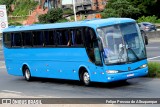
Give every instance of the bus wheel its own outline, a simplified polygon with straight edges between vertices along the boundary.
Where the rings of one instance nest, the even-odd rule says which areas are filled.
[[[90,77],[88,72],[86,70],[83,74],[82,78],[83,82],[86,86],[90,85]]]
[[[27,67],[24,72],[25,79],[28,81],[31,81],[31,74],[29,69]]]

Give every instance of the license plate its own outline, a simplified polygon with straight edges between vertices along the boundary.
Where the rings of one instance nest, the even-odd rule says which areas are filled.
[[[135,75],[133,74],[128,74],[127,77],[131,77]]]

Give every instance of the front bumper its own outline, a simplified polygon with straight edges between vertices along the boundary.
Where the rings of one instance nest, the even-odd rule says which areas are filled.
[[[105,82],[110,82],[122,80],[125,80],[138,77],[145,76],[148,74],[148,67],[146,68],[140,69],[138,70],[125,72],[121,73],[113,74],[108,74],[106,78],[108,80]]]

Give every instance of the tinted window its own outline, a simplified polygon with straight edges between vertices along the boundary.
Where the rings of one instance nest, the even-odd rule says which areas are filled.
[[[5,33],[3,37],[4,45],[7,47],[11,47],[11,38],[10,33]]]
[[[83,45],[82,32],[80,29],[74,29],[76,30],[71,30],[71,35],[73,46],[82,45]]]
[[[33,45],[36,46],[43,46],[44,42],[43,44],[43,32],[39,31],[34,31],[32,32],[33,38]]]
[[[47,46],[51,46],[56,45],[56,35],[54,31],[44,31],[45,45]]]
[[[93,47],[93,40],[97,39],[96,38],[94,31],[95,30],[93,30],[89,28],[85,28],[85,43],[86,47],[91,48]]]
[[[62,30],[58,31],[56,31],[57,43],[57,45],[60,45],[67,46],[69,40],[69,36],[68,31]]]
[[[12,47],[16,47],[19,46],[17,47],[22,46],[21,37],[21,33],[11,33],[12,45]]]
[[[94,30],[93,30],[89,28],[85,28],[85,42],[86,50],[91,61],[94,62],[95,62],[94,48],[95,43],[96,41],[95,42],[96,38],[95,40],[96,36]],[[96,44],[97,44],[97,43],[96,42]]]
[[[23,32],[22,34],[23,42],[23,46],[33,46],[32,43],[32,33],[30,32]]]

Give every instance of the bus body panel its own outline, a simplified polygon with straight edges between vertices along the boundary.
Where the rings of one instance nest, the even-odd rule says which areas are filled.
[[[83,48],[77,47],[79,48],[74,48],[60,47],[62,48],[54,47],[51,48],[47,47],[40,48],[36,47],[30,47],[24,48],[26,47],[16,48],[9,48],[3,47],[6,65],[6,66],[8,73],[12,75],[23,76],[22,68],[24,64],[28,66],[32,76],[34,77],[53,78],[63,79],[80,80],[79,75],[79,70],[82,66],[83,67],[87,70],[90,76],[90,80],[94,82],[109,82],[129,79],[141,76],[147,75],[148,71],[148,67],[144,68],[138,68],[141,66],[148,63],[146,59],[139,61],[130,63],[115,65],[105,65],[102,57],[102,61],[103,65],[99,66],[95,65],[95,63],[91,62],[88,55],[87,54],[85,47]],[[71,28],[78,27],[82,27],[84,26],[94,28],[95,32],[98,27],[109,26],[114,24],[118,24],[131,22],[135,22],[136,21],[128,18],[110,18],[108,19],[104,19],[92,21],[72,22],[73,23],[52,24],[29,26],[10,28],[4,30],[4,32],[16,32],[25,31],[40,30],[44,30],[64,28],[71,27]],[[106,71],[109,70],[117,70],[121,72],[114,74],[108,74]],[[97,32],[96,32],[96,36],[98,35]]]
[[[144,76],[148,74],[148,67],[142,68],[140,68],[142,65],[147,64],[147,60],[145,58],[144,60],[136,62],[129,64],[116,65],[104,66],[104,70],[105,74],[104,76],[100,75],[99,78],[101,78],[100,82],[109,82],[121,80],[125,80],[137,77]],[[107,70],[115,70],[119,71],[119,73],[111,74],[106,73]]]
[[[96,66],[88,59],[85,48],[77,48],[79,49],[73,48],[68,50],[67,48],[60,49],[56,48],[41,48],[31,49],[27,48],[19,49],[8,49],[4,48],[5,57],[6,65],[7,70],[9,74],[19,76],[23,76],[23,74],[22,69],[23,65],[27,65],[29,68],[33,77],[37,77],[52,78],[66,79],[79,80],[79,71],[80,67],[84,67],[91,75],[90,78],[91,76],[91,81],[96,81],[96,75],[92,75],[95,71],[96,73],[99,68],[101,68],[102,71],[104,67],[100,67]],[[11,52],[12,52],[12,54],[8,54]]]

